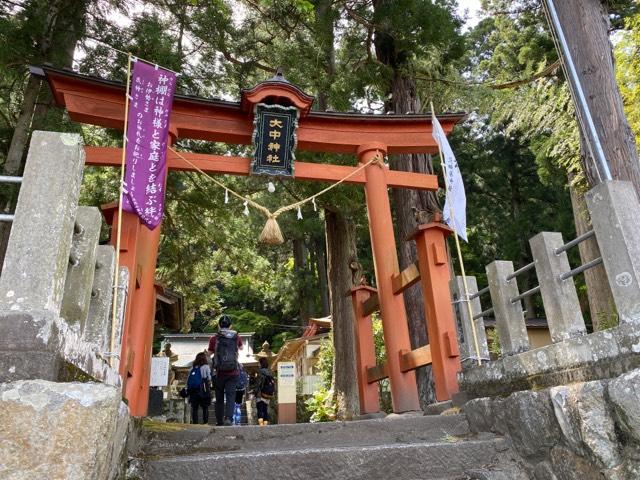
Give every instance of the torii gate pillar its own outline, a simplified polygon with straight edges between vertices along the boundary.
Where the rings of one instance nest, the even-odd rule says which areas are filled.
[[[394,295],[391,277],[399,272],[399,266],[385,171],[386,167],[381,163],[374,162],[365,169],[366,182],[365,190],[372,250],[373,255],[385,346],[387,353],[387,363],[393,408],[393,412],[402,412],[420,410],[420,406],[415,375],[414,371],[401,372],[400,352],[411,350],[406,311],[402,295]],[[363,165],[377,155],[385,155],[387,146],[376,142],[360,146],[357,151],[359,160]]]

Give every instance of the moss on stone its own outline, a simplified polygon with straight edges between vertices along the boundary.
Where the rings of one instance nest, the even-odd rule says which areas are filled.
[[[177,423],[158,422],[153,420],[145,419],[142,424],[142,428],[147,431],[156,432],[163,432],[182,431],[187,429],[191,426],[189,424]]]

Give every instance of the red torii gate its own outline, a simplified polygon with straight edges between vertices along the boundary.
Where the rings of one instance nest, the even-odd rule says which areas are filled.
[[[374,163],[348,179],[347,183],[364,185],[365,189],[377,286],[377,297],[382,319],[387,358],[383,376],[389,376],[394,412],[419,410],[414,368],[429,362],[415,358],[425,356],[425,348],[433,360],[438,400],[448,398],[457,391],[456,372],[460,370],[453,317],[447,285],[449,270],[444,244],[448,229],[437,223],[423,226],[416,232],[431,347],[424,347],[412,357],[405,308],[401,293],[408,283],[400,286],[404,272],[399,271],[388,191],[388,187],[438,190],[436,176],[391,170]],[[280,77],[275,77],[241,93],[241,103],[176,95],[170,121],[170,143],[179,137],[238,144],[251,144],[253,129],[253,107],[261,102],[296,106],[300,112],[297,149],[302,150],[357,155],[359,163],[368,163],[377,153],[437,153],[437,146],[431,134],[431,119],[425,115],[364,115],[310,111],[313,98]],[[142,225],[136,215],[123,211],[120,261],[131,273],[123,331],[120,370],[123,380],[123,392],[133,415],[142,416],[147,412],[150,362],[155,308],[154,278],[161,228],[151,231]],[[32,74],[44,76],[48,81],[57,104],[66,108],[72,120],[123,131],[125,111],[124,85],[49,67],[32,68]],[[371,366],[360,352],[367,330],[366,321],[368,312],[358,311],[363,305],[355,302],[359,343],[358,365],[361,405],[364,412],[377,410],[377,401],[372,401]],[[249,175],[250,158],[184,153],[186,158],[206,173]],[[296,162],[295,179],[334,182],[343,178],[357,167]],[[121,149],[86,146],[86,165],[119,167],[121,163]],[[192,166],[169,150],[167,165],[169,170],[193,170]],[[117,234],[117,204],[103,208],[105,218],[111,223],[113,245]],[[448,135],[464,114],[446,114],[437,116]],[[354,299],[367,297],[354,292]]]

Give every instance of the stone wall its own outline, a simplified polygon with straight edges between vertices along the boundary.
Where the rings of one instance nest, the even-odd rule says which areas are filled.
[[[465,404],[463,408],[473,432],[493,432],[508,436],[517,452],[528,462],[531,478],[538,480],[631,480],[640,478],[640,369],[636,369],[615,378],[578,383],[535,391],[519,391],[504,397],[487,397],[474,399]]]
[[[553,386],[615,377],[640,366],[640,324],[624,324],[617,327],[593,333],[514,355],[506,356],[481,366],[473,365],[466,366],[460,380],[462,389],[469,398],[488,396],[503,395],[522,390],[547,388]]]
[[[123,478],[127,452],[125,446],[130,427],[128,409],[121,399],[121,389],[112,386],[95,383],[58,383],[41,380],[32,380],[0,384],[0,478],[7,480],[22,480],[28,478],[45,478],[53,480],[109,480]]]
[[[79,136],[52,132],[33,132],[14,220],[0,280],[0,445],[0,478],[9,480],[31,478],[70,480],[108,480],[123,478],[127,452],[125,441],[131,430],[129,411],[122,399],[118,357],[126,292],[129,277],[126,269],[121,269],[116,324],[112,322],[111,310],[115,261],[114,247],[97,245],[103,217],[96,207],[77,207],[84,166],[84,150]]]
[[[115,326],[115,343],[111,345],[112,318],[111,313],[115,253],[113,247],[97,245],[103,218],[96,207],[77,207],[84,166],[84,149],[79,135],[35,131],[32,137],[4,264],[0,278],[0,381],[7,382],[29,379],[63,380],[90,378],[116,386],[120,384],[117,358],[124,304],[121,300]],[[120,300],[126,298],[126,291],[120,290]],[[128,278],[125,272],[120,278]]]

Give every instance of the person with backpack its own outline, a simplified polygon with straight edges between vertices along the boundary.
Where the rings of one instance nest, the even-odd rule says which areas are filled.
[[[203,424],[208,424],[208,409],[211,402],[211,371],[207,361],[207,356],[205,352],[199,352],[196,356],[189,374],[187,382],[187,392],[191,408],[192,423],[198,424],[198,411],[201,406],[203,412]]]
[[[260,367],[258,372],[258,376],[255,394],[258,422],[259,426],[268,425],[269,420],[268,411],[270,401],[275,392],[275,381],[269,369],[269,364],[267,359],[262,356],[259,360]]]
[[[239,372],[240,372],[236,389],[235,399],[234,420],[234,425],[241,425],[241,409],[242,403],[246,390],[248,383],[248,376],[243,366],[239,362]]]
[[[242,348],[242,342],[239,334],[231,329],[231,320],[229,316],[223,314],[218,321],[219,332],[210,338],[208,350],[213,354],[213,364],[216,372],[215,381],[216,402],[215,407],[217,426],[228,426],[233,424],[236,390],[240,374],[238,359],[238,350]]]

